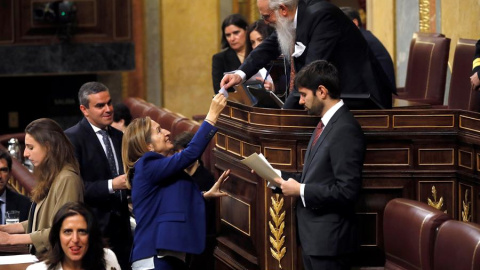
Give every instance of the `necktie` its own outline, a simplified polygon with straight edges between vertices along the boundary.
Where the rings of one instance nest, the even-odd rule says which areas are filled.
[[[315,135],[313,136],[315,136],[312,144],[312,148],[315,145],[319,138],[324,128],[323,122],[321,121],[320,120],[315,131]]]
[[[290,63],[291,67],[290,76],[290,80],[289,91],[292,92],[294,88],[295,69],[294,64],[294,58],[295,57],[291,56],[291,60]]]
[[[296,38],[294,36],[292,47],[291,45],[290,56],[290,64],[291,68],[290,73],[290,80],[289,91],[292,92],[294,88],[294,84],[295,74],[294,58],[292,55],[295,51],[295,44],[296,44],[295,40]]]
[[[102,136],[102,138],[106,148],[106,153],[109,165],[112,175],[113,178],[117,176],[118,175],[113,152],[109,138],[106,130],[100,130],[99,132]]]

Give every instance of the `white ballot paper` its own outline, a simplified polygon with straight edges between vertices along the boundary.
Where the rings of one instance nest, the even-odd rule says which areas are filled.
[[[227,89],[226,91],[224,87],[222,87],[219,91],[219,93],[223,94],[225,97],[226,98],[228,98],[228,94]]]
[[[33,263],[38,262],[38,260],[34,255],[26,254],[22,254],[20,255],[15,255],[1,256],[0,265],[18,264],[25,263]]]
[[[271,165],[262,154],[254,153],[239,162],[243,164],[254,170],[256,174],[257,174],[264,179],[268,181],[267,187],[274,189],[275,187],[279,187],[277,183],[273,179],[277,177],[281,177],[274,169]]]

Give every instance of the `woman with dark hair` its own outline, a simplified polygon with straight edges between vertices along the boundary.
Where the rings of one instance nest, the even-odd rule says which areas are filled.
[[[49,236],[49,241],[51,248],[46,255],[46,261],[31,265],[26,270],[61,270],[65,269],[104,270],[121,270],[115,255],[111,250],[104,248],[101,232],[97,222],[90,209],[82,203],[78,202],[68,202],[61,207],[54,217]]]
[[[271,26],[265,23],[264,19],[260,19],[249,25],[247,29],[247,39],[249,39],[249,46],[246,47],[251,50],[248,53],[259,45],[275,31],[275,29]]]
[[[243,62],[243,61],[247,56],[247,38],[246,34],[248,23],[246,19],[240,14],[232,14],[225,18],[222,24],[222,51],[214,55],[212,59],[212,73],[213,89],[216,94],[220,89],[220,82],[223,77],[225,72],[236,70]]]
[[[226,98],[221,94],[217,94],[212,100],[209,111],[205,119],[187,147],[178,153],[170,154],[174,146],[170,138],[170,132],[162,127],[148,116],[133,120],[125,131],[122,142],[122,159],[128,182],[131,186],[133,212],[137,223],[134,234],[134,242],[131,254],[132,269],[153,269],[172,270],[187,269],[187,254],[199,254],[205,249],[206,231],[205,199],[228,195],[220,190],[220,185],[228,176],[229,170],[225,171],[208,191],[201,192],[191,176],[187,174],[184,170],[201,157],[206,147],[217,131],[215,124],[220,114],[227,104]]]
[[[0,225],[0,245],[14,245],[31,244],[31,253],[40,258],[49,248],[48,239],[53,217],[60,207],[71,201],[83,201],[84,193],[83,182],[79,174],[79,166],[74,154],[74,148],[58,123],[51,119],[41,118],[31,122],[25,129],[25,145],[24,156],[30,160],[34,166],[33,174],[37,184],[31,193],[32,203],[28,220],[19,223]]]
[[[247,31],[247,40],[248,38],[247,47],[247,55],[254,49],[259,45],[274,32],[274,28],[266,23],[263,19],[256,21],[248,26]],[[270,90],[274,91],[275,89],[273,79],[269,74],[267,77],[267,70],[264,68],[262,68],[254,75],[245,82],[247,83],[257,81],[263,82],[263,86],[266,90]]]

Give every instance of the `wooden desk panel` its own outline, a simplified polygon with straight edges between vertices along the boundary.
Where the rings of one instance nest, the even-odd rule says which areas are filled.
[[[24,270],[32,263],[24,263],[22,264],[14,264],[4,265],[0,265],[0,270]]]
[[[480,214],[478,193],[480,189],[480,114],[468,111],[437,109],[394,109],[384,110],[352,111],[364,130],[367,143],[367,150],[363,173],[363,190],[356,209],[360,224],[361,247],[355,262],[355,266],[384,266],[383,244],[383,209],[389,200],[400,197],[413,199],[427,203],[445,212],[455,219],[478,222]],[[301,269],[301,258],[298,254],[295,229],[294,200],[273,193],[258,176],[249,174],[249,168],[237,164],[247,155],[237,155],[238,150],[249,154],[254,151],[266,154],[277,169],[298,172],[302,171],[304,150],[320,117],[310,116],[304,111],[253,108],[230,102],[217,123],[222,137],[229,139],[224,143],[225,139],[217,140],[217,146],[214,152],[214,162],[219,174],[223,169],[232,168],[232,177],[238,174],[249,183],[248,193],[241,182],[225,185],[226,191],[236,196],[249,196],[249,209],[250,235],[240,232],[232,226],[224,222],[220,225],[220,243],[215,253],[218,269],[297,269]],[[282,233],[279,237],[285,242],[276,242],[274,234],[278,229],[275,224],[282,215]],[[221,210],[243,213],[242,207]],[[230,141],[238,142],[230,145]]]
[[[11,246],[0,246],[0,256],[3,255],[10,255],[25,254],[29,254],[29,249],[28,245],[13,245]]]

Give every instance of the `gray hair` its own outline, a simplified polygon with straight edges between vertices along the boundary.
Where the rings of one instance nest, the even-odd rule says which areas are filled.
[[[298,5],[299,0],[270,0],[269,3],[269,8],[272,10],[277,10],[281,4],[285,5],[289,10],[291,10],[297,7]]]
[[[89,109],[89,100],[88,96],[92,94],[95,94],[100,92],[109,91],[109,89],[103,84],[99,82],[88,82],[84,84],[83,84],[80,89],[78,93],[79,104],[84,106]]]

